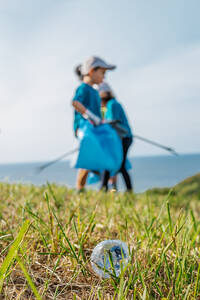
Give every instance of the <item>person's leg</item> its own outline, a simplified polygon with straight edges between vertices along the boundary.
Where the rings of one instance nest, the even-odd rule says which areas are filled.
[[[125,164],[127,156],[128,150],[132,142],[132,138],[124,138],[122,139],[123,153],[123,161],[120,169],[119,172],[121,172],[125,182],[127,190],[130,191],[132,191],[132,186],[131,179],[125,167]]]
[[[117,192],[117,175],[110,177],[109,182],[111,185],[112,189],[116,190]]]
[[[108,171],[104,171],[102,176],[102,180],[101,187],[100,189],[104,189],[106,192],[108,189],[108,183],[110,176],[110,172]]]
[[[83,189],[86,183],[87,178],[89,171],[85,169],[79,169],[77,177],[76,187],[78,191],[79,190]]]
[[[120,171],[121,172],[124,179],[126,185],[127,191],[132,191],[133,187],[132,189],[132,185],[131,180],[129,174],[125,168],[121,168]]]

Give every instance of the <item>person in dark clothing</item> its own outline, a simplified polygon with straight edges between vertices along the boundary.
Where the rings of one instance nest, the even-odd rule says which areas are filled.
[[[123,160],[120,168],[118,172],[116,173],[121,173],[125,182],[127,191],[132,191],[132,184],[130,176],[126,169],[125,165],[128,151],[133,141],[133,137],[132,132],[130,127],[124,110],[121,104],[116,100],[110,87],[107,83],[104,82],[98,86],[98,90],[102,101],[102,106],[105,106],[104,119],[108,121],[118,120],[121,127],[126,130],[127,133],[121,137],[122,141],[123,153]],[[108,184],[110,177],[110,172],[106,170],[105,170],[103,174],[102,180],[101,189],[108,190]]]

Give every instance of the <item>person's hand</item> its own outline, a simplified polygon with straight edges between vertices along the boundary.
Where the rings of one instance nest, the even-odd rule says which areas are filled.
[[[89,119],[95,126],[97,126],[101,124],[101,118],[97,116],[89,110],[87,109],[86,108],[83,104],[78,101],[74,100],[72,104],[76,111],[83,115],[83,116],[85,119]]]
[[[96,127],[97,126],[101,124],[101,118],[97,116],[89,110],[86,110],[85,113],[88,117],[93,123]]]

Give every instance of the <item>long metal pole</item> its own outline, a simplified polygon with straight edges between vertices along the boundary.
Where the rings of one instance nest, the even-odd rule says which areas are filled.
[[[49,162],[44,164],[37,168],[37,172],[39,173],[45,169],[46,168],[56,163],[66,157],[78,151],[79,149],[79,147],[78,147],[74,149],[65,153],[64,154]]]
[[[170,153],[176,156],[178,156],[178,154],[174,149],[163,145],[153,141],[137,135],[134,135],[134,137],[145,142],[161,148],[167,151],[172,152]]]

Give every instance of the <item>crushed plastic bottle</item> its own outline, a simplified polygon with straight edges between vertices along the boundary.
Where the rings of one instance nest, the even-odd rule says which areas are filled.
[[[122,269],[126,266],[129,260],[129,256],[128,249],[127,245],[123,242],[119,240],[105,240],[97,245],[93,250],[91,257],[91,264],[93,269],[98,276],[105,278],[110,278],[111,275],[115,275],[115,276],[119,277],[120,274]]]

